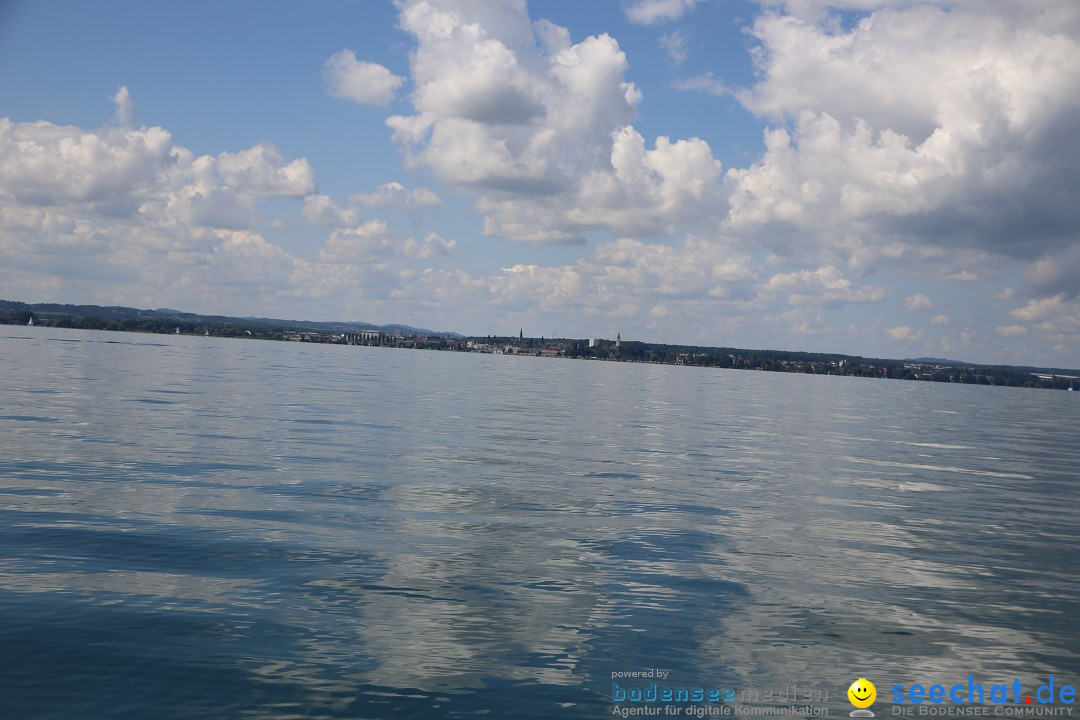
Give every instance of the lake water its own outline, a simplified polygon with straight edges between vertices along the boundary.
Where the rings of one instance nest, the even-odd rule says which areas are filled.
[[[599,718],[612,716],[614,688],[659,681],[612,679],[613,674],[659,668],[671,674],[661,684],[760,692],[752,707],[782,706],[785,687],[818,694],[830,717],[847,717],[846,687],[861,675],[878,685],[877,716],[888,715],[893,684],[1022,681],[1026,692],[1049,680],[1080,685],[1080,528],[1078,524],[1080,393],[390,349],[5,327],[0,340],[0,703],[9,718]]]

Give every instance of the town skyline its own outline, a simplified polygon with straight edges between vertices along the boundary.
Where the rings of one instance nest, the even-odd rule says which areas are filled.
[[[603,337],[526,336],[522,327],[516,335],[485,334],[468,336],[450,331],[435,331],[398,324],[378,325],[361,321],[292,321],[282,319],[201,315],[165,308],[143,310],[135,308],[45,304],[33,305],[0,299],[0,324],[174,335],[202,335],[206,337],[365,346],[572,359],[600,360],[795,373],[1066,390],[1080,390],[1080,369],[982,364],[964,360],[927,357],[890,358],[864,357],[830,352],[661,343],[629,339],[624,342],[620,331],[613,340]]]

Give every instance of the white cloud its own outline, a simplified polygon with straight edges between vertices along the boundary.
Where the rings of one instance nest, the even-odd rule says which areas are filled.
[[[426,261],[445,257],[454,254],[457,245],[456,241],[445,238],[436,233],[429,233],[422,241],[411,237],[402,237],[392,232],[384,220],[370,220],[351,228],[342,228],[333,230],[320,253],[319,261],[329,264],[345,264],[364,267],[365,274],[382,274],[391,286],[406,276],[414,261]]]
[[[167,217],[184,225],[233,230],[242,230],[250,228],[255,223],[255,197],[249,194],[239,193],[229,188],[200,186],[192,184],[183,186],[167,198],[163,198]],[[144,216],[146,220],[154,221],[150,216]]]
[[[923,335],[922,331],[914,331],[911,327],[904,325],[886,329],[886,333],[891,340],[899,342],[916,342],[921,339]]]
[[[729,328],[740,322],[748,307],[761,305],[752,299],[758,274],[749,257],[725,243],[689,236],[672,245],[624,238],[598,246],[592,253],[573,264],[547,267],[523,262],[490,274],[473,276],[446,268],[432,268],[416,275],[407,287],[399,289],[401,296],[417,299],[437,299],[442,307],[457,308],[459,324],[469,313],[504,315],[512,313],[528,326],[542,317],[558,318],[567,332],[566,322],[580,328],[609,327],[615,318],[625,327],[642,323],[658,332],[670,332],[672,327],[694,327],[693,333],[709,336],[722,326]],[[560,330],[547,324],[551,332]]]
[[[689,235],[676,245],[654,244],[626,238],[598,246],[592,254],[578,263],[576,269],[581,275],[593,278],[613,295],[653,297],[677,297],[690,298],[703,296],[723,297],[756,277],[748,256],[723,243]]]
[[[252,222],[256,197],[301,196],[315,189],[312,171],[305,158],[287,162],[273,146],[265,143],[237,153],[195,157],[185,148],[174,144],[171,135],[160,127],[124,129],[106,127],[96,131],[47,123],[16,123],[0,117],[0,203],[56,208],[85,219],[110,218],[149,223],[177,222],[235,229],[248,226]]]
[[[676,30],[661,35],[660,40],[660,45],[667,53],[672,62],[676,65],[680,65],[686,60],[688,53],[688,43],[689,37],[684,31]]]
[[[48,298],[79,302],[197,305],[212,308],[253,308],[254,296],[290,292],[293,275],[303,263],[251,230],[256,220],[256,199],[264,197],[302,197],[315,189],[313,172],[305,159],[287,160],[268,142],[235,152],[197,156],[174,142],[171,134],[160,127],[85,129],[42,122],[20,123],[0,117],[0,266],[12,292],[23,290],[38,298],[42,288],[51,288]],[[131,106],[130,94],[121,92],[117,103],[121,110]],[[130,125],[131,117],[117,117]]]
[[[806,270],[776,274],[770,278],[761,290],[768,294],[778,293],[787,294],[789,303],[795,305],[819,304],[834,307],[849,303],[874,303],[883,302],[885,295],[884,288],[871,285],[859,285],[844,277],[838,268],[831,266],[824,266],[815,270]]]
[[[333,230],[319,255],[320,261],[328,263],[358,263],[369,262],[393,252],[399,241],[390,234],[387,222],[380,220],[370,220],[352,228]]]
[[[318,227],[336,227],[341,228],[357,226],[360,222],[360,213],[355,207],[343,207],[326,195],[318,194],[306,197],[303,209],[303,217],[309,223]]]
[[[138,131],[107,128],[92,132],[69,126],[57,126],[47,122],[15,123],[7,118],[0,118],[0,192],[18,202],[33,205],[47,205],[63,201],[111,203],[127,201],[155,183],[167,169],[177,163],[171,135],[161,128],[144,128]]]
[[[397,182],[390,182],[379,186],[374,193],[355,193],[340,203],[325,195],[311,195],[306,198],[303,213],[306,220],[313,225],[320,227],[337,227],[342,228],[356,226],[360,221],[360,207],[371,209],[391,208],[408,212],[416,213],[425,208],[442,206],[443,202],[435,193],[425,188],[409,189]]]
[[[134,105],[128,89],[126,85],[121,85],[113,97],[114,104],[116,109],[114,118],[117,124],[123,127],[130,127],[135,124]]]
[[[354,102],[387,106],[405,79],[392,73],[385,67],[376,63],[357,60],[353,51],[347,49],[337,52],[327,60],[324,69],[324,75],[327,85],[327,91],[331,96],[350,100]]]
[[[1012,338],[1020,338],[1027,337],[1029,333],[1028,328],[1018,325],[1009,325],[1007,326],[998,326],[996,329],[997,334],[1003,337]]]
[[[928,267],[907,267],[919,247],[933,247],[954,269],[947,274],[959,279],[986,277],[986,272],[966,270],[950,253],[979,251],[999,258],[1045,259],[1046,267],[1027,278],[1036,289],[1055,292],[1070,282],[1056,268],[1080,225],[1080,207],[1069,199],[1067,190],[1080,184],[1080,137],[1067,129],[1080,124],[1080,79],[1073,70],[1080,48],[1080,34],[1061,31],[1080,27],[1080,6],[1070,2],[977,4],[973,3],[822,3],[803,1],[784,4],[793,15],[769,10],[756,19],[752,32],[761,44],[753,54],[761,80],[736,94],[746,107],[777,125],[766,133],[766,154],[749,168],[729,172],[732,206],[728,229],[764,239],[776,252],[802,254],[872,270],[881,262],[930,274]],[[828,13],[829,4],[861,12],[849,27]],[[796,248],[788,238],[803,238]]]
[[[696,5],[699,0],[636,0],[624,10],[629,21],[639,24],[648,25],[679,19]]]
[[[1065,301],[1063,294],[1054,297],[1031,301],[1027,306],[1013,311],[1012,315],[1018,319],[1035,322],[1034,328],[1042,333],[1042,339],[1055,342],[1080,343],[1080,299],[1075,298]]]
[[[1064,294],[1059,294],[1051,297],[1031,300],[1025,306],[1012,310],[1010,314],[1015,319],[1026,322],[1033,322],[1043,320],[1050,316],[1059,313],[1064,304]]]
[[[412,240],[408,246],[409,252],[419,259],[429,259],[438,257],[451,255],[455,253],[458,243],[454,240],[445,238],[436,233],[432,232],[427,235],[423,241],[418,241]]]
[[[261,143],[251,148],[235,153],[224,152],[218,156],[217,169],[220,177],[226,187],[264,197],[303,197],[315,191],[315,184],[313,172],[306,159],[301,158],[286,164],[283,157],[276,147],[268,143]]]
[[[1040,332],[1044,338],[1053,341],[1074,343],[1080,341],[1080,299],[1074,298],[1069,299],[1064,292],[1053,296],[1033,299],[1022,306],[1011,311],[1011,317],[1019,321],[1034,324],[1034,328]]]
[[[484,232],[530,243],[579,243],[587,231],[598,229],[631,236],[667,234],[721,213],[724,205],[720,182],[720,166],[703,140],[658,138],[651,150],[630,123],[642,93],[624,77],[629,63],[615,39],[607,34],[587,37],[574,45],[566,30],[543,20],[531,24],[523,5],[501,5],[494,14],[489,6],[449,0],[412,0],[401,4],[401,25],[418,39],[412,66],[414,116],[394,116],[387,121],[412,166],[428,166],[439,179],[476,198],[476,207],[485,215]]]
[[[1014,288],[1007,287],[1000,292],[989,295],[990,299],[1005,300],[1011,300],[1016,295]]]
[[[733,94],[733,89],[710,71],[708,71],[699,75],[679,80],[674,83],[675,89],[698,91],[717,96],[721,96]]]
[[[931,324],[937,326],[946,326],[950,324],[950,319],[948,315],[944,314],[940,314],[932,317],[930,321]]]
[[[920,293],[910,296],[905,299],[905,307],[910,310],[928,310],[933,309],[934,305],[933,301],[924,294]]]
[[[838,333],[838,329],[825,324],[825,319],[822,313],[816,311],[812,312],[804,308],[797,308],[781,313],[775,320],[771,317],[766,317],[765,323],[774,323],[786,332],[809,337],[818,337],[834,335]]]
[[[373,194],[359,194],[352,196],[353,200],[368,208],[392,207],[397,209],[414,211],[427,207],[436,207],[444,204],[437,194],[426,188],[409,189],[397,182],[391,182],[379,186]]]

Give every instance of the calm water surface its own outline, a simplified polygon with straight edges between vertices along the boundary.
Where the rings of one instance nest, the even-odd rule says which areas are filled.
[[[670,672],[668,684],[824,692],[830,717],[847,717],[846,687],[860,675],[877,683],[881,716],[893,684],[967,681],[1080,684],[1080,530],[1078,526],[1080,393],[400,350],[10,327],[0,332],[0,705],[10,718],[181,718],[612,717],[612,673],[658,668]]]

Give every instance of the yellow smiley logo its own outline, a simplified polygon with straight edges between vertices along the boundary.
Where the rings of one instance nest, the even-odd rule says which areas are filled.
[[[866,708],[873,704],[876,698],[876,688],[872,683],[864,678],[860,678],[852,683],[848,690],[848,697],[851,704],[857,708]]]

